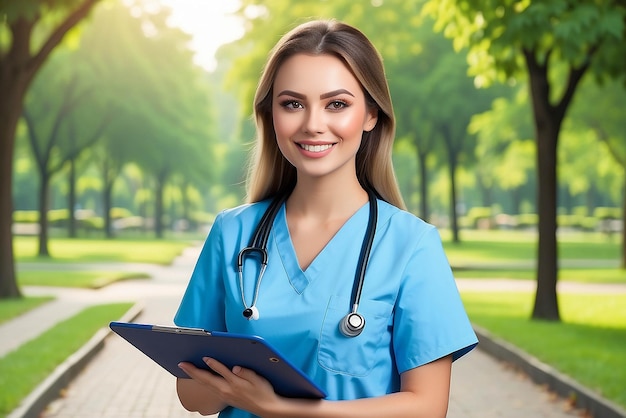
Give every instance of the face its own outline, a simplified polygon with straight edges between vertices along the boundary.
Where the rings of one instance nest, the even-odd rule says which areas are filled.
[[[367,108],[362,86],[340,59],[331,55],[313,55],[298,54],[285,61],[277,73],[273,86],[272,109],[274,126],[278,145],[283,155],[297,170],[299,179],[305,176],[315,177],[345,175],[356,176],[355,158],[361,143],[363,132],[373,129],[377,120],[377,111]]]

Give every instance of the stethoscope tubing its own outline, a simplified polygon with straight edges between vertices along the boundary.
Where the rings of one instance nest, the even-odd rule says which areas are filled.
[[[237,257],[237,268],[242,302],[245,308],[243,314],[248,319],[259,319],[259,314],[256,304],[259,294],[261,282],[268,263],[267,244],[274,220],[280,208],[290,194],[286,193],[274,199],[265,211],[254,232],[249,245],[241,250]],[[374,238],[378,214],[377,198],[373,191],[366,187],[368,195],[370,212],[367,227],[359,256],[352,290],[350,312],[340,321],[340,330],[346,337],[354,337],[360,334],[365,324],[365,320],[362,315],[357,312],[359,305],[364,283],[365,275]],[[261,269],[256,281],[253,299],[251,305],[246,304],[243,279],[243,267],[245,256],[254,254],[260,255]],[[356,319],[356,327],[350,324]]]

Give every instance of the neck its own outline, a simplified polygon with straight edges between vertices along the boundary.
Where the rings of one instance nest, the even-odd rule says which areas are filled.
[[[312,216],[321,219],[330,219],[343,218],[350,216],[368,201],[368,196],[366,192],[356,178],[347,181],[333,182],[331,181],[299,179],[294,189],[287,202],[287,211],[293,215],[300,216]]]

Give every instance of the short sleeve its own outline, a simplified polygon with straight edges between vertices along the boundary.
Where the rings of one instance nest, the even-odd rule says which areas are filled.
[[[224,284],[225,266],[222,233],[222,223],[223,215],[219,214],[216,218],[202,249],[185,292],[174,319],[176,326],[202,328],[208,330],[213,330],[225,331]]]
[[[393,326],[393,345],[399,373],[449,355],[456,360],[474,348],[478,341],[464,308],[437,230],[431,225],[417,241],[415,249],[405,268],[396,304]]]

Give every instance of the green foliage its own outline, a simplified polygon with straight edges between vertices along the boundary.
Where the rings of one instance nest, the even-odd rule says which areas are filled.
[[[525,71],[524,63],[521,56],[521,50],[533,51],[541,62],[554,58],[578,67],[587,62],[590,54],[596,54],[592,67],[596,75],[609,74],[615,76],[623,72],[625,64],[623,58],[626,46],[623,41],[625,33],[626,6],[618,0],[590,3],[577,0],[529,1],[504,3],[496,0],[429,0],[424,8],[424,12],[437,18],[437,28],[453,39],[458,49],[469,47],[472,73],[480,78],[482,84],[492,82],[496,77],[507,78],[516,76]]]
[[[468,227],[473,228],[477,228],[481,223],[486,221],[489,226],[492,223],[494,214],[491,207],[472,207],[465,216],[464,224]]]
[[[98,305],[87,308],[76,315],[58,324],[38,337],[24,344],[0,359],[0,413],[4,416],[9,414],[19,403],[24,398],[59,365],[88,341],[100,329],[104,327],[111,321],[119,318],[133,305],[129,303],[116,303],[114,304]]]
[[[594,217],[601,220],[612,219],[622,219],[622,214],[620,208],[606,207],[597,207],[594,211]]]
[[[129,218],[133,216],[133,214],[129,209],[125,208],[113,207],[115,208],[111,208],[110,216],[114,219]]]
[[[27,211],[21,210],[23,211],[13,211],[13,222],[20,223],[39,223],[39,215],[38,211],[30,210],[32,211]]]

